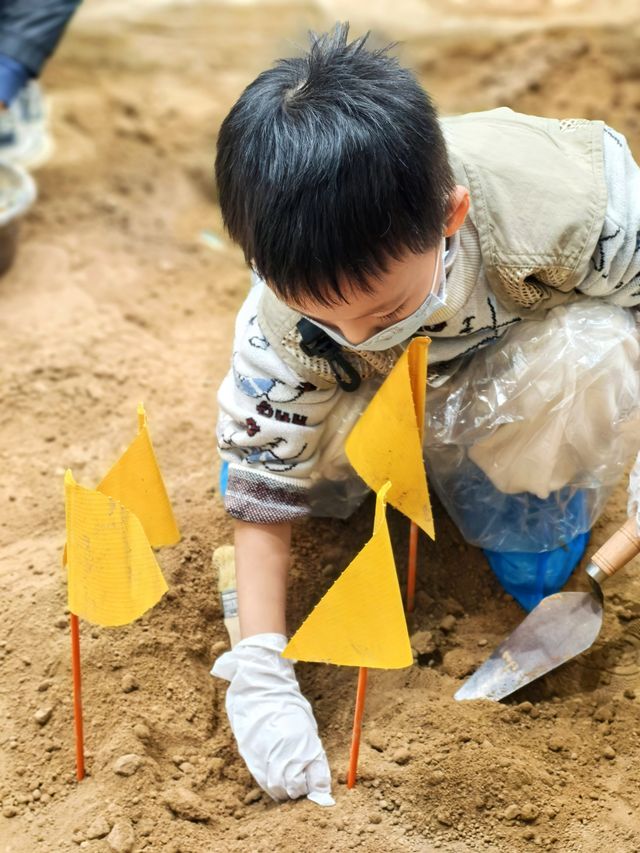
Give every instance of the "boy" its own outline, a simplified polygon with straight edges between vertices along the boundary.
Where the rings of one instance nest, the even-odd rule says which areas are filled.
[[[637,442],[639,345],[630,307],[640,303],[640,175],[623,137],[599,122],[546,120],[502,109],[439,121],[427,94],[387,51],[369,51],[364,38],[347,43],[348,25],[313,40],[308,56],[280,61],[249,85],[224,121],[219,135],[216,173],[224,222],[254,271],[257,280],[238,316],[231,372],[220,387],[219,445],[229,472],[224,504],[234,518],[241,643],[217,660],[212,673],[230,681],[225,704],[240,751],[255,779],[275,800],[304,795],[325,803],[331,802],[329,769],[309,703],[301,696],[291,663],[279,656],[286,643],[285,594],[292,520],[316,510],[346,516],[364,495],[343,457],[343,440],[413,334],[432,337],[425,449],[431,482],[467,538],[483,547],[506,586],[527,606],[562,583],[581,555],[588,529]]]

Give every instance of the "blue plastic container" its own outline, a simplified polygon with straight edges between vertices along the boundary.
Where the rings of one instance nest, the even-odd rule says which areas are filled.
[[[494,573],[505,590],[515,598],[525,610],[530,611],[546,596],[559,591],[567,581],[584,554],[590,534],[586,532],[577,536],[570,542],[551,551],[534,553],[528,552],[499,552],[482,549]]]
[[[595,507],[601,496],[599,491],[568,486],[552,493],[545,500],[527,492],[509,495],[499,491],[479,467],[467,458],[458,459],[456,465],[438,464],[441,460],[436,457],[431,460],[431,482],[448,512],[468,543],[481,547],[500,583],[526,610],[530,610],[544,597],[561,589],[579,562],[585,551]]]

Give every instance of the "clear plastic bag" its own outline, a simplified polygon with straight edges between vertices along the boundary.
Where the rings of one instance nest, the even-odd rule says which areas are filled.
[[[429,480],[467,541],[491,551],[550,552],[589,530],[640,444],[640,345],[632,311],[602,302],[583,298],[551,310],[543,319],[521,321],[495,343],[448,367],[450,372],[431,373],[427,402],[425,450]]]

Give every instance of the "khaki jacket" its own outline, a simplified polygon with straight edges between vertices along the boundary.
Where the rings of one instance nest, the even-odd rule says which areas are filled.
[[[493,110],[442,119],[442,125],[456,182],[470,189],[471,207],[467,220],[459,232],[459,257],[447,278],[446,306],[431,318],[427,331],[437,353],[438,337],[442,331],[440,361],[452,358],[465,349],[459,346],[472,305],[496,299],[494,328],[546,311],[571,298],[585,277],[603,226],[607,203],[607,190],[603,165],[603,122],[574,119],[558,120],[518,114],[505,107]],[[257,310],[261,330],[282,360],[300,376],[322,388],[335,384],[335,378],[326,360],[304,354],[299,345],[300,336],[296,326],[301,316],[278,300],[266,287]],[[363,378],[388,373],[403,348],[379,352],[346,351],[346,356]]]

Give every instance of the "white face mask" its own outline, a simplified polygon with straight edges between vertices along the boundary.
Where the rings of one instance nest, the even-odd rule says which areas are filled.
[[[404,342],[423,326],[429,318],[445,305],[446,287],[446,274],[444,264],[444,240],[439,250],[430,291],[423,302],[413,313],[357,344],[352,343],[345,338],[336,330],[324,325],[316,320],[308,318],[314,325],[320,328],[334,341],[346,348],[358,351],[380,351],[388,349]],[[438,272],[440,276],[437,288],[435,285]]]

